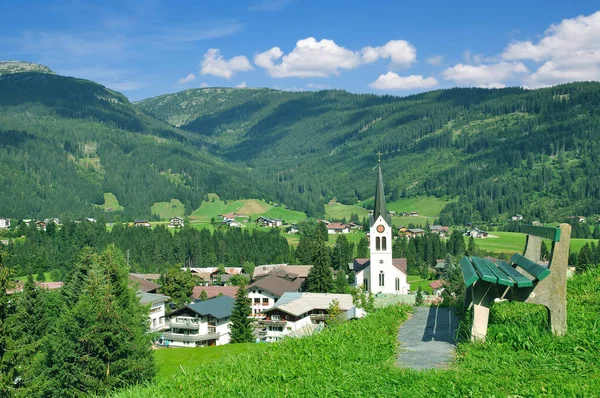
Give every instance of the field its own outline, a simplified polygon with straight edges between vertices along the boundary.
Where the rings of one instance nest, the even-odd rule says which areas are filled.
[[[455,362],[445,369],[418,371],[396,367],[394,362],[397,351],[397,332],[399,324],[407,318],[407,307],[391,307],[380,310],[364,319],[327,329],[311,338],[285,340],[276,344],[257,344],[244,347],[240,352],[224,353],[218,361],[205,362],[203,358],[163,361],[158,364],[162,374],[150,385],[131,388],[119,393],[118,397],[194,396],[256,396],[264,397],[287,396],[329,396],[486,397],[535,397],[540,396],[581,397],[596,396],[600,388],[600,348],[600,325],[597,315],[600,311],[600,270],[568,280],[568,333],[562,337],[554,337],[549,330],[544,307],[518,303],[499,303],[493,305],[486,344],[462,343],[458,345]],[[184,363],[185,375],[180,371],[178,362]],[[199,365],[192,370],[192,363]]]
[[[173,217],[177,216],[182,217],[184,216],[185,206],[180,200],[172,198],[170,202],[158,202],[153,205],[151,209],[152,214],[158,214],[161,220],[168,220]]]
[[[480,249],[492,252],[510,254],[523,251],[525,244],[525,235],[520,233],[510,232],[495,231],[489,233],[499,238],[474,239],[476,244]],[[572,252],[578,252],[587,243],[597,243],[597,240],[593,239],[571,239],[570,247]],[[466,244],[468,244],[469,237],[465,237]],[[548,248],[550,248],[548,240]]]
[[[210,221],[212,217],[217,220],[219,214],[235,213],[250,217],[253,220],[259,216],[264,215],[268,217],[281,219],[288,223],[295,223],[307,219],[304,213],[287,209],[282,206],[274,206],[264,201],[256,199],[248,199],[223,202],[216,194],[210,194],[208,202],[202,202],[201,206],[192,213],[190,218],[199,221]]]
[[[415,292],[417,291],[419,287],[430,294],[432,293],[432,290],[428,283],[433,282],[430,280],[426,280],[417,275],[408,275],[407,277],[407,281],[410,285],[410,291]]]
[[[113,212],[120,211],[124,210],[124,207],[119,204],[118,200],[114,194],[110,193],[104,193],[104,204],[97,206],[105,210],[110,209],[112,209]]]
[[[330,203],[325,205],[325,217],[327,220],[336,219],[340,220],[344,218],[348,221],[353,213],[358,215],[360,221],[364,218],[369,216],[369,210],[366,209],[357,205],[346,205],[338,203]]]

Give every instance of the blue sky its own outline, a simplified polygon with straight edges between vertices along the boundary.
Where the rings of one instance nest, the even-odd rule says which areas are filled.
[[[60,74],[91,79],[123,93],[134,100],[195,87],[216,86],[267,87],[290,90],[344,89],[352,92],[403,95],[456,86],[498,87],[511,86],[541,87],[569,81],[600,80],[600,4],[596,1],[464,1],[457,5],[448,1],[312,1],[308,0],[182,1],[59,1],[55,2],[4,0],[0,16],[0,60],[22,60],[44,64]]]

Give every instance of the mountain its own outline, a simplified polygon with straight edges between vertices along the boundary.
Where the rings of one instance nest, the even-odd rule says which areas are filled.
[[[37,64],[29,62],[17,61],[0,61],[0,75],[16,73],[27,72],[35,72],[51,74],[55,73],[48,67],[44,65]]]
[[[150,208],[154,203],[177,198],[185,204],[188,213],[197,208],[208,192],[216,192],[225,197],[257,197],[261,195],[249,181],[246,170],[233,166],[210,154],[207,149],[211,146],[201,136],[177,129],[137,110],[123,95],[90,81],[42,73],[25,72],[0,75],[0,182],[0,217],[33,218],[59,217],[70,218],[103,216],[110,220],[117,216],[125,219],[151,217]],[[104,193],[114,193],[123,211],[105,214],[98,206],[104,203]]]
[[[358,95],[336,90],[313,92],[286,92],[264,89],[209,88],[188,90],[141,101],[134,104],[138,109],[200,137],[212,144],[214,153],[231,162],[250,168],[281,194],[279,200],[294,206],[294,194],[309,195],[322,203],[334,198],[343,203],[351,204],[368,199],[373,193],[377,152],[381,151],[387,188],[392,197],[424,195],[458,198],[443,211],[442,221],[449,224],[477,220],[492,221],[504,219],[514,212],[541,219],[555,219],[571,214],[600,214],[600,202],[596,199],[600,193],[599,146],[600,84],[588,82],[569,84],[535,90],[517,88],[495,89],[461,88],[442,90],[406,97]]]

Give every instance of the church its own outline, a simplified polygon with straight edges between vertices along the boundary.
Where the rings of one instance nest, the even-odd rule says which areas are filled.
[[[370,258],[359,258],[354,260],[353,267],[356,276],[355,281],[356,286],[364,285],[365,290],[375,294],[379,293],[390,294],[407,294],[409,289],[407,281],[407,265],[406,258],[392,258],[392,217],[386,210],[385,198],[381,164],[380,158],[378,164],[378,171],[373,213],[370,217]]]

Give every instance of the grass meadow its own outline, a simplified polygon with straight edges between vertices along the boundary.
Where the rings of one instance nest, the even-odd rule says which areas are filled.
[[[114,194],[110,193],[104,193],[104,204],[97,206],[99,207],[106,211],[108,209],[112,209],[113,212],[121,211],[125,208],[119,204],[118,200]]]
[[[290,339],[274,344],[250,344],[238,350],[221,352],[220,357],[206,358],[217,351],[207,351],[207,356],[173,349],[156,352],[160,373],[152,384],[130,388],[116,393],[116,397],[227,397],[231,396],[274,397],[339,397],[343,396],[370,397],[532,397],[545,396],[568,397],[595,397],[600,388],[600,272],[596,270],[571,278],[568,283],[568,333],[561,337],[553,336],[548,329],[545,311],[542,307],[520,303],[497,303],[492,306],[487,342],[473,344],[466,341],[459,343],[454,362],[445,369],[418,371],[395,366],[398,326],[408,317],[409,307],[395,306],[379,310],[365,318],[334,327],[308,338]]]
[[[481,249],[496,253],[504,253],[509,254],[522,252],[525,246],[525,239],[526,235],[518,232],[510,232],[494,231],[489,234],[496,236],[498,238],[487,237],[489,238],[475,240],[476,245]],[[598,243],[598,240],[592,239],[576,239],[572,238],[570,242],[570,248],[572,252],[578,252],[587,243]],[[468,244],[469,237],[465,237],[465,243]],[[547,241],[548,249],[549,247],[550,241]]]
[[[171,202],[158,202],[153,205],[151,209],[152,214],[158,214],[161,220],[168,220],[171,218],[176,216],[180,217],[184,216],[185,209],[185,205],[181,201],[177,199],[171,199]]]

